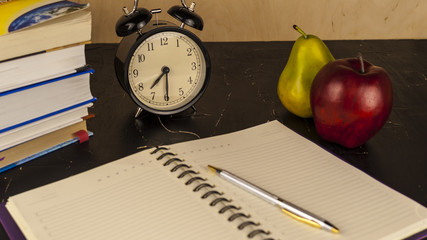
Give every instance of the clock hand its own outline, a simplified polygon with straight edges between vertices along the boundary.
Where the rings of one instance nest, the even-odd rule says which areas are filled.
[[[168,74],[167,72],[165,77],[166,83],[166,90],[165,97],[165,101],[169,101],[169,97],[168,92],[169,88],[168,87]]]
[[[155,85],[159,84],[158,83],[161,79],[165,73],[163,71],[160,76],[156,79],[150,88],[151,90]]]
[[[162,72],[160,76],[156,79],[150,88],[151,89],[156,85],[157,85],[159,81],[160,81],[164,74],[167,74],[170,70],[167,66],[163,66],[165,67],[162,67]]]

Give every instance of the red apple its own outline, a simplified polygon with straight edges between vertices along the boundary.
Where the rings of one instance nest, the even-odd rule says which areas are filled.
[[[310,94],[310,99],[316,130],[320,137],[328,141],[337,143],[348,148],[356,147],[366,142],[380,130],[388,118],[392,108],[393,95],[392,92],[392,85],[389,76],[383,68],[374,65],[361,59],[355,58],[339,59],[331,62],[324,66],[318,73],[313,81]]]

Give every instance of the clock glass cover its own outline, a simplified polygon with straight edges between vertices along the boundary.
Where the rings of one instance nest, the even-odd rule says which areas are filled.
[[[205,57],[207,53],[197,38],[188,33],[183,30],[176,29],[172,30],[161,31],[146,38],[136,47],[130,59],[128,67],[128,80],[132,98],[143,105],[142,107],[153,112],[164,113],[175,113],[191,106],[200,96],[206,87],[207,81],[207,66]]]

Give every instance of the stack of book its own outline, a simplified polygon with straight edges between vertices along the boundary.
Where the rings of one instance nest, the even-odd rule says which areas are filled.
[[[86,121],[90,116],[88,109],[96,99],[92,95],[90,89],[90,76],[94,71],[86,64],[85,53],[85,45],[91,41],[91,14],[88,4],[78,4],[70,1],[48,0],[2,0],[0,4],[0,172],[4,171],[73,142],[86,140],[91,133],[87,131]]]

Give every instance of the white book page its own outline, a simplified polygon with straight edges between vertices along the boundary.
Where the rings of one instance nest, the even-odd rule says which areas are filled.
[[[2,92],[36,83],[66,75],[73,73],[75,73],[77,68],[82,67],[86,64],[85,55],[85,45],[81,44],[81,45],[70,47],[49,52],[46,52],[4,62],[0,64],[0,79],[3,79],[0,83],[0,92]]]
[[[72,76],[56,81],[15,92],[11,94],[0,96],[0,115],[2,116],[2,120],[0,123],[0,129],[4,129],[15,125],[16,124],[31,120],[63,109],[92,99],[90,88],[90,73],[84,73],[84,74]]]
[[[382,184],[355,168],[322,149],[313,143],[290,130],[278,122],[274,121],[257,127],[227,135],[171,145],[171,149],[178,152],[178,156],[192,163],[194,167],[205,174],[209,174],[209,180],[221,188],[255,217],[260,218],[262,223],[274,234],[278,234],[283,239],[398,239],[427,228],[427,209],[419,204]],[[298,221],[284,214],[277,208],[234,186],[210,172],[207,168],[208,164],[227,170],[248,181],[267,190],[290,202],[326,219],[340,229],[341,234],[334,234],[314,228]]]
[[[78,122],[82,121],[82,118],[88,115],[88,107],[92,107],[92,103],[74,109],[46,118],[37,121],[5,132],[0,134],[0,151],[4,150],[22,143],[28,141],[57,130],[71,125]]]

